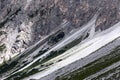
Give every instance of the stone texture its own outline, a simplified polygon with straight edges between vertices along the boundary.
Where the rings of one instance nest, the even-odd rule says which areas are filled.
[[[97,26],[96,30],[104,30],[110,27],[119,21],[120,21],[120,8],[119,10],[120,1],[118,0],[0,0],[0,32],[2,33],[0,36],[0,43],[1,45],[5,44],[6,48],[1,52],[2,54],[0,55],[1,57],[5,57],[5,55],[3,54],[9,55],[8,56],[13,54],[22,52],[23,51],[30,46],[34,44],[41,39],[60,27],[62,27],[61,24],[65,22],[69,22],[69,26],[65,26],[65,30],[64,28],[66,34],[70,32],[71,30],[76,29],[80,27],[89,21],[95,14],[97,11],[99,14],[99,15],[96,21],[96,26]]]

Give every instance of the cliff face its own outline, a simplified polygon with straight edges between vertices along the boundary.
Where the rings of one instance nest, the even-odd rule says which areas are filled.
[[[0,0],[0,64],[7,60],[9,60],[13,57],[19,54],[22,54],[22,52],[42,39],[43,39],[51,34],[55,32],[54,36],[50,37],[49,39],[45,39],[43,43],[46,43],[43,45],[38,45],[44,47],[45,45],[45,49],[50,49],[56,45],[58,43],[65,37],[65,38],[70,36],[76,31],[77,31],[91,20],[95,14],[97,14],[97,18],[95,22],[95,32],[98,33],[107,29],[111,27],[120,21],[120,1],[118,0]],[[30,55],[30,59],[33,59],[33,56]],[[23,64],[21,60],[23,59],[21,57],[20,63]],[[83,37],[87,37],[90,35],[86,35]],[[57,29],[59,31],[56,33]],[[89,31],[86,33],[90,33]],[[2,72],[2,68],[1,70],[0,72]],[[79,39],[78,42],[80,42]],[[75,42],[74,42],[74,43],[78,44]],[[94,33],[94,28],[93,31]]]
[[[96,12],[99,12],[99,15],[96,21],[96,26],[97,26],[96,30],[102,30],[106,29],[119,21],[120,19],[119,0],[93,0],[95,1],[91,0],[0,0],[0,44],[1,50],[0,48],[1,57],[7,57],[9,60],[9,56],[14,55],[23,51],[31,45],[32,45],[44,37],[48,35],[55,30],[61,27],[60,25],[64,23],[69,23],[69,25],[65,26],[64,25],[65,33],[65,34],[70,32],[71,30],[76,29],[80,27],[84,24],[88,22],[93,16]]]

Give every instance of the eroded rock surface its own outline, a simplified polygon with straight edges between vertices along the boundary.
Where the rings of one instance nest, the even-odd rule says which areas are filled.
[[[120,1],[118,0],[0,0],[0,43],[1,47],[0,52],[1,61],[5,59],[5,60],[9,60],[11,56],[13,56],[22,52],[27,48],[46,36],[63,26],[60,26],[61,24],[69,22],[68,23],[70,24],[66,26],[64,26],[64,30],[65,34],[67,34],[74,29],[76,29],[87,23],[98,11],[99,15],[96,21],[96,26],[97,26],[96,30],[104,30],[110,27],[116,23],[120,21],[120,10],[119,6]],[[4,47],[1,46],[4,45]]]

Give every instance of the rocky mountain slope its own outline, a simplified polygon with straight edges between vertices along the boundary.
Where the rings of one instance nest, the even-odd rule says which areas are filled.
[[[0,65],[5,64],[5,68],[4,66],[2,66],[0,71],[1,77],[7,73],[5,72],[9,72],[8,74],[14,72],[22,67],[24,67],[29,63],[35,60],[37,56],[38,57],[46,52],[53,54],[58,54],[54,51],[63,49],[62,51],[64,52],[70,49],[81,42],[82,41],[86,40],[88,38],[94,38],[95,35],[105,31],[112,27],[120,21],[120,1],[118,0],[0,0]],[[9,60],[11,64],[13,62],[10,61],[14,61],[14,57],[16,59],[16,63],[17,61],[19,62],[15,64],[12,66],[16,66],[10,71],[5,69],[7,69],[9,65]],[[14,80],[16,79],[12,78],[7,78],[7,79]],[[64,78],[61,78],[57,77],[61,80],[63,80]],[[65,76],[65,79],[66,80],[70,80],[68,79]],[[73,35],[75,33],[78,35]],[[65,47],[66,45],[67,47],[66,49]],[[61,44],[58,46],[56,45]],[[63,46],[65,49],[64,51]],[[110,32],[109,30],[108,33]],[[61,42],[63,41],[64,43]],[[7,63],[7,68],[6,66]]]

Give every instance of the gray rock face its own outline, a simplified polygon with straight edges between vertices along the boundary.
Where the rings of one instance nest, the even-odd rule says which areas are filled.
[[[117,0],[93,0],[95,1],[89,0],[45,0],[25,0],[27,1],[21,0],[1,0],[0,3],[0,21],[1,35],[0,37],[1,45],[5,44],[6,48],[0,53],[7,54],[12,54],[19,53],[25,50],[26,48],[35,43],[45,36],[50,34],[54,30],[59,28],[61,24],[65,22],[69,22],[70,24],[69,26],[65,26],[65,31],[66,33],[71,31],[72,29],[80,27],[91,19],[94,14],[98,11],[100,12],[99,16],[96,22],[96,26],[99,26],[95,29],[97,30],[101,29],[102,30],[106,29],[119,21],[120,17],[119,6],[119,1]]]
[[[24,51],[29,47],[33,45],[40,40],[49,35],[53,32],[60,29],[60,28],[64,28],[63,29],[60,34],[56,34],[55,36],[50,38],[48,41],[48,45],[50,46],[54,45],[58,42],[61,41],[64,36],[70,33],[74,30],[76,30],[78,29],[85,24],[97,13],[99,14],[95,23],[96,28],[94,29],[97,31],[101,31],[105,30],[109,28],[113,25],[120,21],[120,1],[118,0],[0,0],[0,63],[1,65],[4,61],[9,60],[13,57],[19,54]],[[69,24],[64,26],[61,24],[67,24],[65,23]]]
[[[69,22],[70,24],[69,26],[65,26],[65,32],[67,33],[71,31],[73,29],[80,27],[91,19],[94,14],[98,11],[100,12],[99,16],[96,22],[96,26],[99,26],[95,29],[97,30],[101,29],[102,30],[106,29],[116,23],[120,20],[119,0],[94,0],[95,1],[89,0],[44,0],[25,0],[27,1],[21,0],[1,0],[0,3],[0,27],[1,29],[0,44],[5,46],[4,50],[1,50],[2,56],[0,57],[5,57],[4,54],[8,55],[7,56],[18,53],[18,54],[23,51],[31,45],[32,45],[38,41],[45,36],[50,34],[53,31],[59,28],[61,24],[65,22]]]

